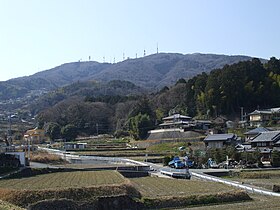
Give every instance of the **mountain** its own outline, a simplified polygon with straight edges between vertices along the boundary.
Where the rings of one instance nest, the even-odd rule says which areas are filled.
[[[252,59],[251,57],[245,56],[233,56],[209,54],[201,54],[197,53],[193,54],[185,54],[187,55],[172,53],[159,53],[136,59],[129,59],[115,64],[105,63],[100,63],[92,61],[86,62],[79,62],[67,63],[49,70],[43,71],[30,76],[12,79],[4,82],[0,82],[0,100],[8,100],[14,98],[25,97],[33,91],[43,91],[43,92],[56,89],[79,81],[86,81],[93,80],[105,82],[113,80],[125,80],[133,83],[138,86],[144,87],[148,89],[157,89],[174,84],[179,78],[190,78],[202,72],[209,72],[213,69],[220,68],[227,64],[231,64],[246,60]]]
[[[67,99],[72,98],[79,98],[78,100],[82,101],[84,100],[92,102],[97,101],[105,102],[110,104],[114,104],[129,99],[137,99],[141,95],[147,92],[142,88],[133,84],[133,83],[127,81],[113,80],[108,82],[100,82],[92,81],[76,82],[71,84],[57,89],[41,96],[29,103],[28,108],[32,113],[37,113],[41,110],[51,107],[60,102]]]

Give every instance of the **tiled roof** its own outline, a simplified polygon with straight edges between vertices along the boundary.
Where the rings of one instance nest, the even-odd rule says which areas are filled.
[[[258,114],[272,114],[272,111],[270,110],[256,110],[248,114],[248,116]]]
[[[259,127],[254,129],[253,129],[243,134],[247,135],[251,135],[258,134],[262,132],[272,131],[268,129],[263,127]]]
[[[209,135],[203,140],[206,141],[225,141],[229,139],[233,139],[235,136],[235,134],[212,134],[214,135]]]
[[[268,132],[263,132],[258,135],[254,138],[253,138],[251,142],[267,142],[280,140],[280,131],[266,131]]]
[[[266,114],[279,113],[280,112],[280,108],[269,108],[271,109],[257,110],[256,110],[248,114],[248,115],[261,114]]]
[[[178,119],[191,119],[191,117],[178,114],[176,114],[163,118],[163,120],[167,120]]]

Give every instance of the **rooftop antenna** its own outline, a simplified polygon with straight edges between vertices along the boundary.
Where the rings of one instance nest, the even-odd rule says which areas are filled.
[[[157,55],[158,53],[158,42],[157,44]]]
[[[89,62],[91,60],[91,56],[89,56]]]
[[[144,50],[144,58],[146,55],[146,50]]]

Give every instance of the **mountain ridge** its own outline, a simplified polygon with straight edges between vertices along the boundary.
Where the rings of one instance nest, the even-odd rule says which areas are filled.
[[[113,80],[123,80],[131,82],[138,86],[144,87],[148,89],[155,89],[157,90],[165,86],[169,86],[173,84],[180,78],[190,78],[202,72],[209,72],[214,69],[222,67],[227,64],[229,65],[238,62],[252,59],[252,57],[239,55],[231,56],[227,55],[207,54],[198,53],[190,54],[168,53],[158,53],[139,58],[129,59],[116,63],[101,63],[94,61],[78,62],[66,63],[50,69],[39,72],[29,76],[21,77],[8,80],[0,83],[0,100],[7,100],[11,98],[23,97],[33,90],[43,90],[48,91],[74,83],[73,82],[94,80],[98,81],[107,82]]]

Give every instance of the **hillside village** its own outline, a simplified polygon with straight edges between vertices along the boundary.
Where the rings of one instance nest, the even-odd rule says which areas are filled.
[[[198,205],[235,201],[240,202],[251,199],[252,194],[260,190],[260,196],[264,194],[274,197],[279,197],[280,186],[274,177],[278,177],[278,167],[280,167],[280,109],[275,106],[269,108],[264,102],[256,107],[254,103],[261,102],[253,96],[251,101],[243,100],[244,107],[239,106],[229,98],[225,100],[232,92],[226,93],[225,83],[219,83],[222,93],[215,93],[213,80],[221,81],[217,78],[228,78],[234,69],[240,70],[235,75],[244,74],[248,76],[248,81],[244,81],[244,89],[239,89],[236,98],[242,99],[238,94],[253,94],[252,89],[255,85],[250,80],[255,77],[250,77],[252,68],[259,68],[259,72],[266,75],[268,86],[275,83],[276,70],[263,64],[256,59],[223,67],[208,74],[203,73],[190,79],[179,79],[174,86],[166,87],[155,93],[146,94],[138,87],[127,81],[112,81],[103,86],[95,82],[79,82],[48,93],[38,92],[28,99],[18,99],[2,102],[1,107],[0,124],[1,128],[0,145],[0,190],[7,202],[26,208],[28,207],[36,209],[35,205],[45,205],[44,196],[49,200],[56,196],[62,206],[70,205],[94,205],[78,197],[73,200],[71,191],[66,192],[57,179],[62,179],[63,172],[71,190],[73,184],[69,179],[79,183],[85,181],[82,177],[92,177],[86,179],[94,186],[86,196],[94,196],[95,204],[105,209],[126,208],[128,204],[140,209],[154,208],[159,201],[163,208],[181,206],[183,202],[194,202],[185,192],[193,192]],[[38,196],[34,187],[27,188],[34,195],[32,201],[26,203],[24,195],[13,201],[22,191],[5,191],[6,182],[14,179],[13,176],[19,176],[25,183],[35,182],[41,186],[45,183],[49,183]],[[209,192],[205,198],[196,197],[194,189],[198,189],[202,182],[209,184]],[[247,177],[268,177],[273,182],[264,184],[263,180],[252,183]],[[178,197],[176,201],[166,197],[175,185],[177,190],[173,192]],[[156,199],[147,189],[153,185],[160,195]],[[277,105],[277,99],[267,99],[266,103]],[[106,208],[102,199],[109,195],[114,197],[106,201]],[[256,95],[265,98],[256,85]],[[86,188],[81,184],[76,190],[80,193]],[[96,181],[104,184],[105,188],[100,187],[96,188]],[[152,203],[145,200],[144,196],[154,199]],[[106,186],[117,191],[106,192]],[[125,95],[119,95],[123,89],[127,89]],[[261,76],[255,83],[263,83]],[[23,105],[12,107],[17,101]],[[19,181],[14,187],[22,188]],[[223,105],[212,99],[217,97]],[[48,196],[42,192],[50,189]],[[214,200],[208,200],[208,196],[214,196]],[[222,196],[216,191],[221,188]],[[110,93],[113,95],[103,95],[99,93]],[[102,192],[97,196],[95,190]],[[47,187],[59,186],[60,189]],[[272,63],[276,61],[272,59],[268,63]],[[230,179],[238,179],[237,183]],[[54,180],[51,184],[46,180]],[[210,187],[212,181],[216,185]],[[238,189],[231,188],[234,184]],[[231,185],[228,189],[225,183]],[[187,203],[182,206],[188,206],[191,204]],[[4,107],[11,107],[9,111]],[[115,180],[111,184],[108,180]],[[65,203],[59,199],[66,199]],[[8,197],[8,192],[13,197]],[[265,87],[261,91],[266,92]],[[133,195],[128,194],[131,190]],[[260,185],[265,187],[259,189]]]

